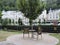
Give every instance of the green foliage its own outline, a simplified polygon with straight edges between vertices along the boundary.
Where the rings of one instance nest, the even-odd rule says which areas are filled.
[[[12,23],[14,24],[14,18]]]
[[[0,24],[2,20],[1,19],[2,15],[2,11],[0,11]]]
[[[38,22],[39,24],[39,26],[41,22],[40,18]]]
[[[32,20],[33,20],[37,18],[37,17],[42,11],[45,7],[45,5],[44,7],[45,3],[40,3],[43,1],[37,0],[17,0],[17,9],[23,12],[25,16],[26,17],[30,19],[30,21],[28,22],[32,23],[31,19]]]
[[[58,0],[56,1],[57,5],[58,10],[60,7],[60,0]]]
[[[29,22],[31,26],[32,24],[32,20],[30,18]]]
[[[52,9],[60,9],[60,0],[47,0],[46,4],[47,2],[47,7],[46,7],[49,11],[50,7]]]
[[[16,10],[16,5],[15,7],[16,1],[17,0],[0,0],[0,10],[7,10],[5,11],[10,10]],[[14,9],[11,8],[14,7]]]
[[[11,24],[11,19],[7,19],[9,20],[9,24]]]
[[[2,23],[2,19],[0,19],[0,25]]]
[[[18,9],[23,11],[23,12],[25,11],[21,9],[29,7],[29,6],[26,5],[30,2],[32,5],[30,6],[34,5],[34,4],[38,6],[37,3],[37,1],[39,1],[38,2],[40,5],[40,11],[42,7],[43,9],[43,5],[45,7],[48,9],[51,8],[56,9],[60,8],[60,0],[45,0],[47,1],[38,0],[31,0],[33,1],[29,0],[0,0],[0,11],[3,10],[17,10]],[[34,2],[36,1],[36,3]],[[32,4],[32,2],[33,2],[33,3]],[[42,3],[43,3],[43,4],[42,5]],[[29,3],[29,5],[30,5],[30,4]],[[48,5],[45,5],[46,4]],[[25,7],[26,6],[28,7]],[[35,6],[33,6],[33,7],[34,7]],[[46,7],[46,6],[47,6],[48,7]],[[37,9],[36,8],[36,10],[37,10]],[[23,7],[23,8],[22,8],[22,7]]]
[[[2,25],[8,25],[8,19],[6,18],[7,19],[2,19]]]
[[[38,14],[40,14],[43,9],[43,7],[42,2],[40,5],[40,0],[17,0],[17,6],[18,10],[22,11],[25,15],[27,18],[28,16],[28,18],[33,20],[33,19],[37,18]]]
[[[18,22],[19,23],[17,24],[22,25],[22,21],[19,17]]]
[[[31,6],[35,9],[36,7],[38,8],[38,10],[40,10],[41,11],[43,8],[49,9],[52,8],[52,9],[57,9],[60,8],[60,0],[45,0],[45,1],[42,1],[42,0],[0,0],[0,11],[2,11],[2,10],[17,10],[17,9],[23,11],[24,12],[29,10],[26,10],[26,7],[27,9],[31,8]],[[38,5],[37,5],[37,2],[38,2],[38,4],[40,4],[39,7],[37,7]],[[39,7],[41,8],[39,9]],[[25,10],[23,10],[24,8]],[[31,4],[30,4],[31,3]],[[36,9],[37,10],[37,9]],[[33,11],[34,11],[34,10]],[[41,13],[41,12],[40,13]]]
[[[2,12],[2,11],[0,11],[0,18],[1,20]]]

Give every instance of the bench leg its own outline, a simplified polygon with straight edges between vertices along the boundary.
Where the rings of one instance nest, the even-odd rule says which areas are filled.
[[[24,39],[24,35],[25,35],[23,32],[23,37]],[[29,37],[29,32],[28,34],[28,39]]]
[[[24,32],[23,34],[23,39],[24,37]]]
[[[34,38],[33,33],[32,31],[32,35],[31,38]]]
[[[39,34],[37,34],[37,41],[39,38]],[[41,38],[42,40],[42,34],[40,34]]]
[[[37,33],[37,41],[39,36]]]
[[[29,32],[28,34],[28,39],[29,37]]]
[[[41,35],[41,40],[42,38],[42,33]]]

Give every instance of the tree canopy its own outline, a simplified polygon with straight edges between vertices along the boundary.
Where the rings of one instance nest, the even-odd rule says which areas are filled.
[[[16,0],[0,0],[0,10],[16,10],[16,5],[15,7],[16,3]]]
[[[17,10],[17,6],[19,6],[20,9],[19,10],[24,8],[21,8],[21,6],[23,7],[27,6],[28,3],[29,3],[29,0],[0,0],[0,12],[1,10]],[[52,9],[59,9],[60,8],[60,0],[36,0],[36,1],[38,1],[38,3],[40,4],[40,7],[43,7],[43,5],[45,5],[46,2],[46,7],[47,9],[52,8]],[[35,6],[37,2],[35,3],[35,0],[30,0],[31,3],[32,4],[33,1],[33,5],[35,3]],[[44,4],[42,5],[42,3]],[[24,6],[24,5],[26,5]],[[40,3],[39,3],[40,2]],[[18,4],[18,5],[17,5]],[[22,5],[21,4],[22,4]],[[17,6],[16,5],[17,5]],[[32,5],[31,5],[32,6]]]
[[[17,24],[22,25],[22,21],[19,17],[18,22],[19,23]]]
[[[40,0],[17,0],[17,6],[18,10],[22,11],[26,17],[27,17],[32,20],[36,18],[38,15],[39,14],[41,13],[44,7],[44,4],[42,2],[41,4],[42,0],[40,3]]]
[[[46,0],[47,8],[47,9],[51,9],[49,8],[54,9],[60,9],[60,0]]]

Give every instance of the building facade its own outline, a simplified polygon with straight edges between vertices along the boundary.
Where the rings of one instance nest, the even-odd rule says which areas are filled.
[[[2,11],[2,16],[3,14],[2,19],[9,18],[7,19],[11,19],[11,24],[13,25],[12,21],[13,22],[14,19],[14,24],[17,25],[18,25],[18,19],[20,18],[21,19],[23,24],[25,25],[29,25],[30,24],[26,22],[29,22],[29,19],[25,17],[23,13],[19,11]]]

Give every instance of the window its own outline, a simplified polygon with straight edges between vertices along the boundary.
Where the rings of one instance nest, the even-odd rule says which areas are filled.
[[[58,18],[58,16],[55,17]]]

